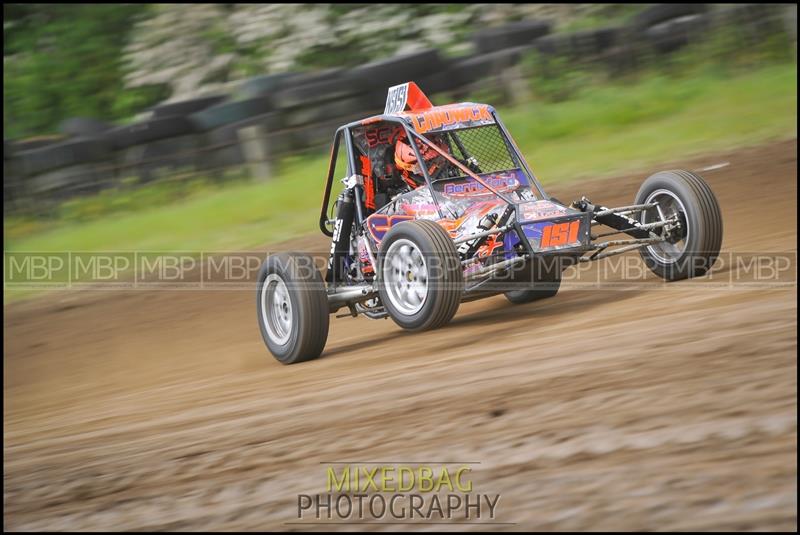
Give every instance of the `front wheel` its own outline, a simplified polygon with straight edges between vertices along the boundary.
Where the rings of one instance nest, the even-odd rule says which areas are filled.
[[[717,200],[709,186],[700,176],[685,170],[675,170],[656,173],[645,180],[635,198],[635,204],[657,203],[656,207],[641,211],[641,222],[645,224],[672,218],[676,218],[679,224],[668,232],[665,241],[642,247],[640,253],[646,265],[657,275],[668,281],[674,281],[703,275],[711,268],[720,252],[723,230],[721,211]]]
[[[257,281],[257,309],[258,321],[262,337],[268,349],[278,361],[284,364],[292,364],[317,358],[324,348],[329,330],[329,311],[325,285],[310,255],[289,254],[270,255],[261,266]]]
[[[460,259],[454,243],[445,229],[433,221],[423,220],[401,222],[392,227],[381,243],[378,296],[390,317],[402,328],[414,331],[434,329],[447,323],[453,318],[460,304],[464,283]]]

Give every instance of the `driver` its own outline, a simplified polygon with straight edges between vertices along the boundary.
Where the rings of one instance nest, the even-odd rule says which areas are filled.
[[[416,153],[406,137],[402,137],[396,142],[394,156],[395,165],[404,182],[414,189],[425,184],[425,180],[422,169]],[[448,163],[445,157],[431,147],[419,140],[416,140],[417,147],[424,161],[423,163],[432,179],[436,179]],[[446,154],[450,154],[449,149],[444,141],[433,137],[432,141]]]

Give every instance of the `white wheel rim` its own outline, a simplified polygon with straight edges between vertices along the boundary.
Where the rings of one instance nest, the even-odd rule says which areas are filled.
[[[413,315],[422,309],[427,299],[428,291],[428,271],[424,256],[418,247],[412,242],[406,239],[400,239],[391,244],[385,255],[382,271],[387,296],[392,305],[404,315]]]
[[[660,189],[653,192],[646,198],[645,203],[658,202],[658,208],[642,211],[641,222],[645,224],[649,222],[647,218],[649,211],[655,215],[654,221],[669,218],[682,213],[685,224],[684,234],[682,238],[674,243],[666,241],[657,243],[647,246],[648,252],[662,264],[672,264],[678,261],[683,255],[686,249],[689,237],[688,219],[684,205],[674,193],[666,189]]]
[[[277,274],[270,274],[262,284],[261,293],[261,302],[262,320],[270,339],[281,346],[287,343],[292,331],[292,305],[289,293],[285,283]]]

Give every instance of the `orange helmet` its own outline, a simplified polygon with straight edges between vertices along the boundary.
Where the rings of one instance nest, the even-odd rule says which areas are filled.
[[[406,182],[414,188],[424,183],[423,173],[415,151],[406,138],[401,138],[396,142],[394,159],[397,167]],[[417,146],[422,156],[429,174],[431,175],[441,167],[441,163],[435,160],[442,157],[436,150],[416,139]],[[434,140],[442,151],[448,152],[446,145],[439,140]]]

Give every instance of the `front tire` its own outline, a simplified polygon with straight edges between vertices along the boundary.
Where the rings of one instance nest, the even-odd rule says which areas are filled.
[[[260,270],[257,281],[257,316],[262,337],[268,349],[278,361],[284,364],[291,364],[316,359],[324,349],[329,329],[329,311],[325,285],[310,256],[291,253],[284,253],[268,256]]]
[[[453,318],[460,304],[464,283],[460,259],[454,243],[445,229],[433,221],[418,220],[399,223],[390,229],[381,244],[378,296],[390,317],[402,328],[413,331],[429,330],[443,326]]]
[[[721,211],[717,200],[710,187],[700,176],[686,170],[675,170],[656,173],[645,180],[635,198],[635,204],[658,202],[658,207],[641,211],[641,223],[651,223],[677,215],[682,226],[669,236],[669,240],[641,248],[640,253],[646,265],[656,274],[665,280],[672,281],[701,276],[708,272],[719,255],[723,233]]]

